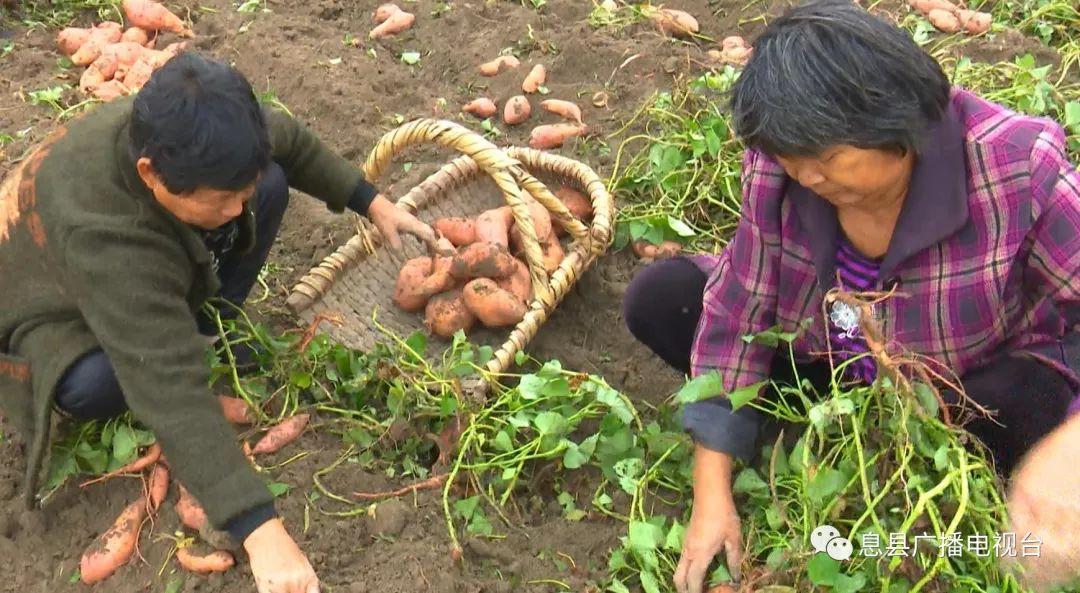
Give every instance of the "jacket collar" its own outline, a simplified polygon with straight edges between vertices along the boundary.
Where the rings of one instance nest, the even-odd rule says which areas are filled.
[[[964,126],[956,107],[950,102],[943,119],[929,128],[921,154],[914,166],[910,186],[880,271],[880,278],[887,279],[898,266],[910,257],[936,244],[961,229],[968,219],[967,168],[964,149]],[[839,244],[840,230],[834,206],[810,190],[789,179],[787,194],[808,237],[819,283],[825,290],[835,284],[836,251]]]

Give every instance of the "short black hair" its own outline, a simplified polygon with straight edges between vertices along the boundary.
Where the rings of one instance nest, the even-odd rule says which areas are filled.
[[[870,13],[849,0],[814,0],[788,10],[753,41],[753,54],[729,92],[734,131],[747,145],[772,155],[813,156],[834,145],[845,144],[857,147],[919,152],[927,128],[942,118],[950,99],[951,85],[939,62],[920,48],[906,31]]]
[[[130,123],[130,144],[136,158],[147,157],[169,191],[180,195],[199,188],[238,190],[250,185],[270,162],[271,150],[265,116],[250,83],[239,71],[227,64],[209,59],[193,51],[183,51],[158,69],[136,95]]]

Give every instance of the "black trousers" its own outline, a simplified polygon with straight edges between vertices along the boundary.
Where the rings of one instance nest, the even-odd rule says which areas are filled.
[[[1064,420],[1067,408],[1076,395],[1060,372],[1029,358],[1010,356],[1006,354],[962,376],[960,381],[968,397],[997,415],[994,419],[978,417],[966,423],[964,428],[981,440],[991,452],[998,472],[1007,477],[1017,463],[1032,446]],[[631,333],[673,368],[685,374],[690,373],[690,353],[696,328],[702,311],[702,298],[707,277],[693,262],[684,257],[656,261],[638,273],[629,285],[624,300],[624,318]],[[799,377],[810,380],[820,394],[829,392],[830,371],[827,363],[798,366]],[[771,378],[778,383],[791,383],[792,369],[785,350],[774,365]],[[958,395],[949,389],[941,393],[947,404],[954,405],[959,401]]]
[[[272,162],[262,175],[257,185],[254,198],[255,238],[252,248],[245,252],[226,249],[212,249],[218,261],[217,274],[221,284],[217,297],[229,304],[218,309],[223,320],[235,317],[251,291],[274,243],[289,200],[289,188],[284,172],[278,164]],[[56,389],[55,402],[62,411],[81,419],[108,419],[123,413],[127,408],[121,389],[106,354],[99,348],[83,356],[65,371]],[[209,316],[201,312],[196,318],[201,334],[212,335],[216,334],[216,325]]]

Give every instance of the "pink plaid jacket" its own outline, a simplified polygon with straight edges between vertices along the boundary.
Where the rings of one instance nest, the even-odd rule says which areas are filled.
[[[1065,373],[1076,385],[1080,385],[1059,341],[1080,319],[1080,174],[1066,157],[1064,129],[1052,120],[1021,115],[956,88],[947,117],[931,130],[924,153],[917,163],[909,194],[881,268],[879,290],[896,289],[898,295],[879,305],[876,312],[887,339],[946,365],[959,376],[1006,350],[1025,351]],[[691,359],[693,377],[717,369],[726,392],[767,379],[776,349],[746,342],[743,337],[778,325],[793,332],[801,320],[811,318],[814,322],[793,345],[799,359],[827,351],[827,328],[822,305],[825,292],[834,285],[838,223],[832,206],[787,177],[778,162],[752,149],[746,153],[743,168],[743,214],[733,240],[721,254],[696,259],[709,276]]]

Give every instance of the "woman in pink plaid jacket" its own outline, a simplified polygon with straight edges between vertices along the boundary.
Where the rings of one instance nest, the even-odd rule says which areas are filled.
[[[711,558],[725,551],[729,567],[738,567],[740,527],[731,492],[732,461],[754,456],[761,414],[747,405],[734,412],[724,394],[765,380],[790,381],[793,366],[822,393],[829,393],[831,367],[818,353],[831,351],[836,362],[867,352],[859,330],[859,310],[835,301],[823,312],[824,295],[831,289],[897,292],[872,312],[887,340],[936,361],[960,378],[966,395],[997,414],[996,419],[977,418],[965,426],[989,447],[999,473],[1007,476],[1030,447],[1064,421],[1078,391],[1080,363],[1080,280],[1080,174],[1066,157],[1064,129],[1054,121],[1021,115],[951,85],[942,68],[903,31],[846,0],[828,0],[802,6],[775,20],[755,42],[753,55],[731,91],[733,127],[745,144],[742,216],[732,241],[720,255],[667,259],[644,268],[629,286],[623,307],[630,332],[673,367],[692,376],[717,370],[725,392],[686,406],[682,423],[695,440],[694,507],[675,584],[680,592],[699,593]],[[796,359],[787,360],[788,350],[742,340],[775,326],[793,332],[808,317],[814,321],[793,345]],[[846,380],[872,382],[877,372],[870,356],[849,363]],[[956,403],[956,393],[945,390],[946,402]]]

